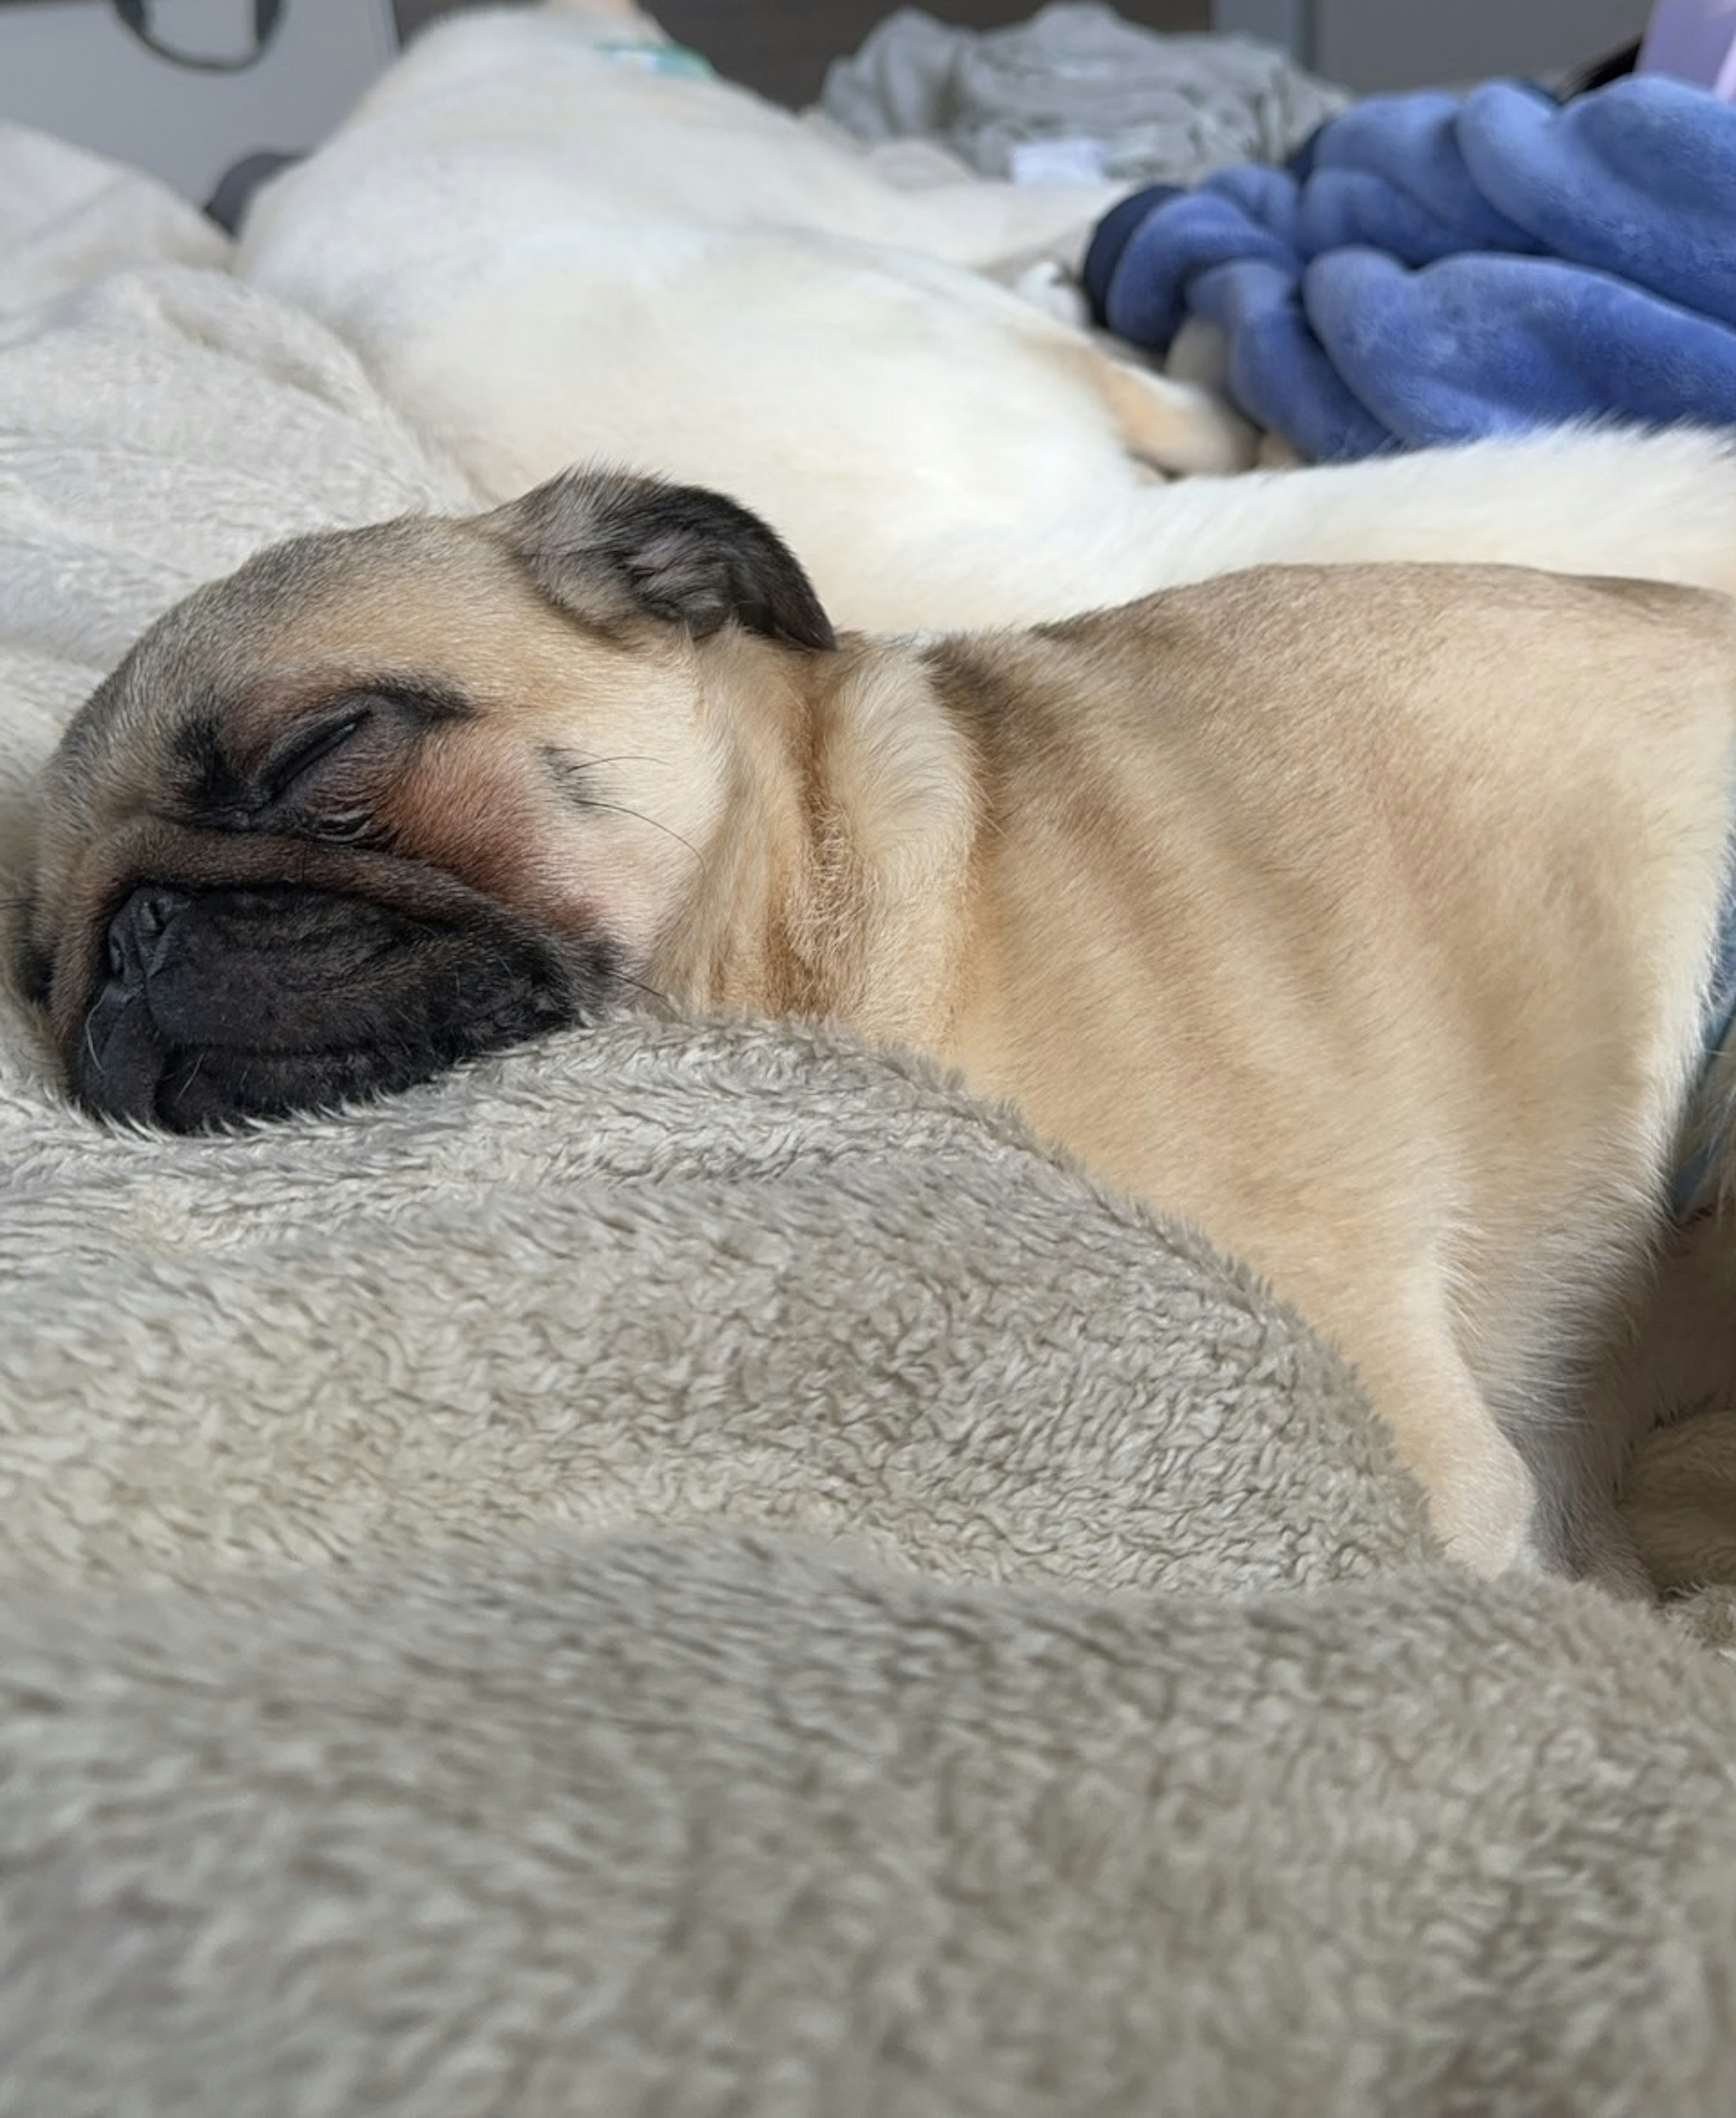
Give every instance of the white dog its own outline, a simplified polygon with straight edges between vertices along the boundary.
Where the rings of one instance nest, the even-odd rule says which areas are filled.
[[[239,271],[323,319],[359,349],[390,397],[461,462],[484,499],[504,500],[576,460],[602,457],[728,490],[778,525],[842,623],[873,628],[1032,622],[1258,562],[1410,558],[1502,561],[1736,588],[1736,463],[1723,439],[1694,433],[1552,435],[1343,467],[1168,483],[1159,471],[1229,469],[1248,460],[1247,429],[1207,395],[1105,357],[1098,343],[984,275],[1076,247],[1113,194],[1099,187],[1028,189],[966,177],[913,190],[887,181],[874,159],[683,62],[647,18],[606,0],[461,16],[422,39],[324,149],[264,192],[243,232]]]

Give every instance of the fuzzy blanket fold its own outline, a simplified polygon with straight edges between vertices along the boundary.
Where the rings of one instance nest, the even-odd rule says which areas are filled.
[[[1190,315],[1225,335],[1230,387],[1245,411],[1316,459],[1349,457],[1601,416],[1634,422],[1736,423],[1736,112],[1704,92],[1661,77],[1633,77],[1565,104],[1517,83],[1491,82],[1461,98],[1434,93],[1373,99],[1326,124],[1287,169],[1225,170],[1187,193],[1147,192],[1123,202],[1100,224],[1086,267],[1099,317],[1133,343],[1163,352]]]
[[[920,1066],[799,1029],[625,1023],[499,1058],[367,1111],[196,1141],[103,1131],[66,1106],[34,1019],[0,989],[0,2118],[1289,2118],[1724,2116],[1736,2069],[1736,1633],[1727,1601],[1697,1606],[1702,1634],[1560,1584],[1479,1584],[1442,1566],[1412,1490],[1340,1365],[1248,1274],[1191,1233],[1100,1193],[1022,1132]],[[30,779],[78,699],[157,609],[270,537],[465,497],[321,328],[230,280],[194,217],[121,183],[105,207],[84,158],[18,137],[0,146],[0,210],[63,197],[79,243],[128,269],[14,304],[0,342],[0,898],[15,899],[27,858]]]

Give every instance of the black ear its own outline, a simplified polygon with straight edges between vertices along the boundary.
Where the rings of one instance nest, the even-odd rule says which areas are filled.
[[[581,620],[607,629],[639,613],[682,625],[694,637],[706,637],[732,622],[768,639],[810,649],[829,650],[836,645],[835,631],[801,566],[775,531],[729,498],[705,489],[622,473],[577,470],[564,474],[484,519],[524,562],[543,594]]]

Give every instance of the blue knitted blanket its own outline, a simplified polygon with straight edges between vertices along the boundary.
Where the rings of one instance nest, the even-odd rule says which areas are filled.
[[[1124,339],[1161,354],[1190,314],[1224,333],[1229,391],[1248,415],[1316,460],[1342,459],[1595,418],[1633,423],[1736,424],[1736,110],[1704,91],[1657,76],[1634,76],[1565,104],[1521,83],[1491,82],[1461,97],[1432,92],[1371,99],[1324,126],[1287,167],[1234,168],[1188,191],[1146,190],[1119,203],[1095,230],[1085,272],[1098,318]]]

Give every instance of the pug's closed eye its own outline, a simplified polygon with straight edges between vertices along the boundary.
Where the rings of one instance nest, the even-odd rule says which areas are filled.
[[[401,747],[401,732],[390,708],[352,701],[343,710],[295,732],[277,747],[258,772],[252,821],[269,829],[285,829],[322,842],[383,847],[387,836],[373,811],[380,785]]]
[[[330,761],[367,727],[372,717],[368,707],[357,706],[332,719],[298,733],[265,765],[261,775],[262,792],[266,806],[276,806],[299,792],[317,775],[318,768]]]
[[[275,828],[286,824],[310,835],[351,842],[375,831],[368,815],[385,779],[400,767],[406,751],[436,725],[469,715],[468,703],[444,691],[412,686],[351,693],[328,701],[326,711],[285,733],[252,772],[248,822]]]

